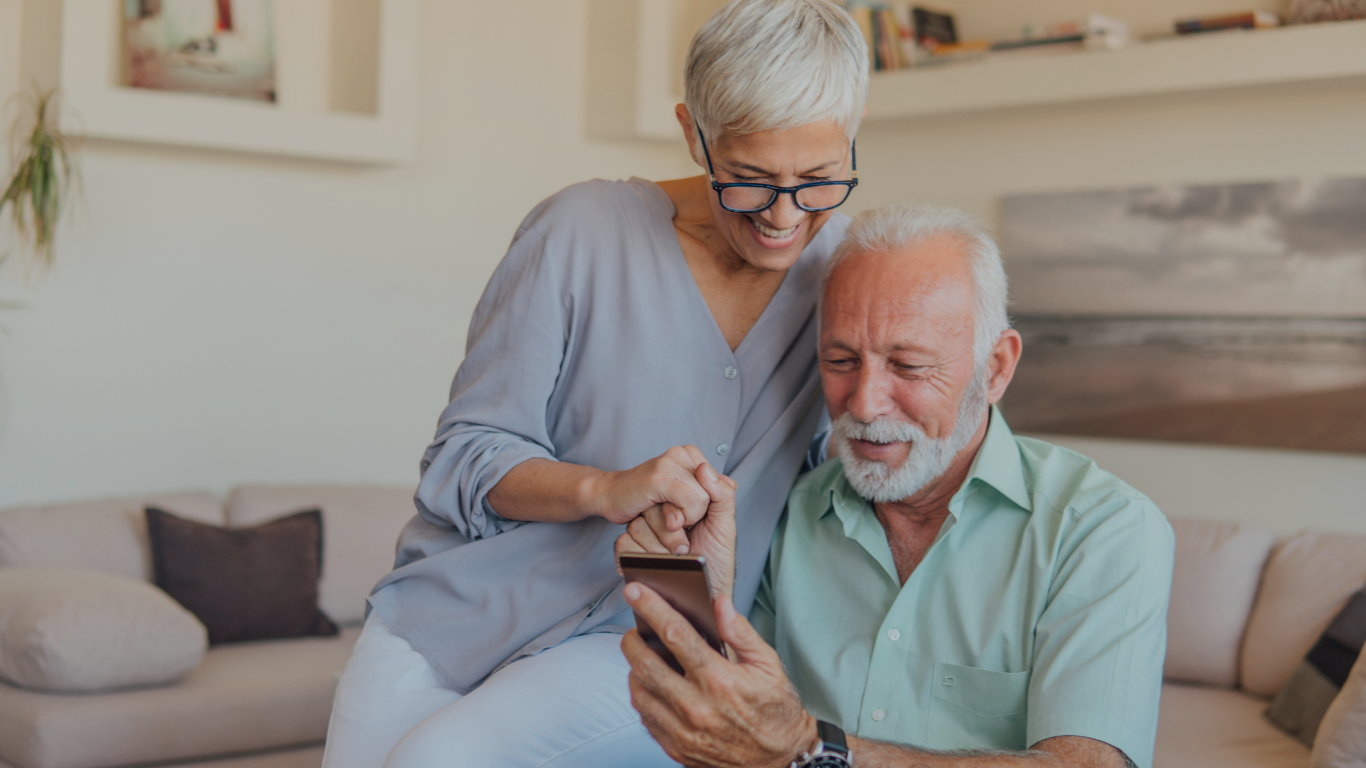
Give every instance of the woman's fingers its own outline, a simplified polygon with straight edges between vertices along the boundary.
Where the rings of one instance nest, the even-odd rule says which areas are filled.
[[[650,508],[628,526],[628,530],[640,530],[642,536],[652,537],[655,545],[659,549],[650,550],[669,554],[687,554],[689,547],[687,534],[680,528],[673,527],[668,523],[671,517],[676,518],[682,516],[677,507],[669,503],[663,503]]]
[[[672,550],[660,541],[656,533],[649,525],[646,516],[642,515],[631,522],[627,527],[627,532],[624,536],[629,537],[638,549],[637,551],[652,554],[675,554]]]

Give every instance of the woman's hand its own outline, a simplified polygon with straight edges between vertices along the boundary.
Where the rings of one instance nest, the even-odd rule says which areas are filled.
[[[514,467],[490,491],[487,498],[495,512],[506,519],[531,522],[573,522],[597,515],[617,524],[625,524],[644,516],[665,552],[676,554],[687,553],[690,544],[684,529],[697,523],[707,512],[712,498],[696,477],[697,468],[707,465],[704,455],[694,445],[670,449],[660,456],[628,470],[609,472],[590,467],[546,459],[530,459]]]
[[[706,514],[687,534],[688,545],[685,552],[679,552],[665,544],[657,525],[658,518],[648,513],[637,518],[628,524],[627,531],[616,542],[615,550],[618,561],[623,554],[643,553],[662,554],[691,554],[705,557],[708,562],[707,570],[714,596],[728,596],[732,594],[735,563],[736,529],[735,513],[737,484],[730,478],[716,473],[708,464],[704,463],[695,470],[695,480],[708,492],[709,502]]]
[[[696,476],[700,467],[709,467],[701,451],[693,445],[670,448],[662,455],[629,470],[603,473],[593,480],[589,493],[594,501],[593,513],[618,524],[627,524],[643,518],[654,533],[657,544],[670,554],[686,554],[689,550],[689,541],[684,529],[699,522],[707,513],[712,498]]]

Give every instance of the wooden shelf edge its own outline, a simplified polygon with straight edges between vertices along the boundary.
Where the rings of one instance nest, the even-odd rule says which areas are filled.
[[[1366,77],[1366,20],[1243,32],[1231,32],[1150,42],[1115,51],[1060,53],[1052,55],[999,55],[980,62],[873,75],[870,84],[867,121],[908,118],[965,112],[1290,83]]]

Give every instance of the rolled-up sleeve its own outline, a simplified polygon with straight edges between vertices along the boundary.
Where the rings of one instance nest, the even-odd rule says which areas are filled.
[[[1084,514],[1078,529],[1079,542],[1069,542],[1070,553],[1060,563],[1049,603],[1036,625],[1035,657],[1029,688],[1027,743],[1031,745],[1054,736],[1083,736],[1106,742],[1119,749],[1141,768],[1151,766],[1156,732],[1174,548],[1171,526],[1150,501],[1114,497],[1108,501],[1122,508],[1100,517],[1101,524],[1087,527]]]
[[[488,492],[515,466],[532,458],[556,459],[547,424],[547,406],[553,394],[570,335],[569,301],[564,280],[563,260],[548,252],[544,236],[533,226],[523,224],[490,281],[472,316],[465,358],[454,377],[449,404],[442,413],[434,441],[426,449],[421,465],[422,475],[415,498],[419,514],[430,524],[453,528],[470,540],[492,536],[522,524],[497,515],[487,500]]]

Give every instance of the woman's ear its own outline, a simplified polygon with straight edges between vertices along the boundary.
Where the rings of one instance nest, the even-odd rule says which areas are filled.
[[[675,109],[675,115],[682,129],[689,148],[689,154],[700,167],[706,167],[700,158],[702,154],[697,142],[696,125],[694,120],[685,104],[679,102]]]

